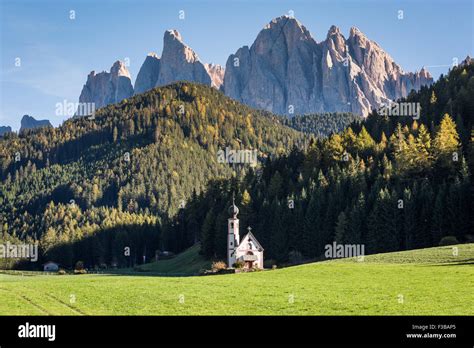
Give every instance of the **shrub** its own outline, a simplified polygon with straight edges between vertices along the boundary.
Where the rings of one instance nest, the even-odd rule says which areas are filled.
[[[439,245],[442,246],[452,245],[459,244],[459,242],[455,236],[445,236],[440,240]]]
[[[85,269],[75,269],[74,272],[74,274],[80,275],[81,274],[87,274],[87,270]]]
[[[75,270],[82,270],[84,269],[84,265],[83,261],[77,261],[75,265]]]
[[[240,261],[236,261],[233,266],[234,268],[238,269],[242,269],[244,266],[244,262],[239,260]]]
[[[63,269],[59,269],[57,273],[59,275],[65,275],[66,273],[67,272]]]
[[[276,260],[272,259],[268,259],[264,261],[264,268],[273,268],[273,266],[277,264]]]
[[[217,272],[226,269],[227,267],[226,263],[222,261],[216,261],[212,263],[212,268],[211,266],[212,271]]]

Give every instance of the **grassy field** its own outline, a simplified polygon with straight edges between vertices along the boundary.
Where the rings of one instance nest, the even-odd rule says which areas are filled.
[[[453,247],[440,247],[406,252],[382,254],[365,257],[364,261],[345,259],[303,265],[276,270],[242,274],[196,277],[159,277],[142,274],[135,276],[108,275],[28,276],[0,274],[0,315],[230,315],[453,315],[474,315],[474,244],[457,245],[459,255],[453,256]]]

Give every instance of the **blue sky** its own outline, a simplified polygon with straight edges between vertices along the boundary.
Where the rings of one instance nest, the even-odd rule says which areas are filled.
[[[299,1],[225,0],[154,1],[150,0],[0,0],[0,125],[11,125],[15,130],[19,128],[21,116],[28,113],[38,119],[48,118],[54,125],[60,124],[65,117],[55,115],[56,103],[77,102],[88,72],[109,70],[115,60],[129,58],[133,83],[148,52],[153,51],[161,55],[163,34],[166,29],[177,29],[187,44],[195,50],[203,62],[211,62],[225,65],[228,56],[244,45],[251,45],[258,33],[271,19],[292,11],[297,19],[305,25],[318,42],[324,40],[330,25],[337,25],[347,38],[350,27],[355,26],[386,50],[405,71],[415,71],[426,65],[435,78],[447,71],[455,56],[461,61],[468,54],[473,55],[474,36],[473,23],[473,0],[398,1],[394,0]],[[185,20],[179,18],[180,10],[184,10]],[[16,58],[21,58],[21,66],[15,66]],[[75,19],[70,19],[70,10],[75,11]],[[398,10],[403,10],[403,19],[398,18]]]

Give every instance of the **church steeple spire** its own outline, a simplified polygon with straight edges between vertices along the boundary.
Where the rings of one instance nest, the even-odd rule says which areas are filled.
[[[237,206],[235,204],[235,194],[233,193],[232,201],[232,205],[229,208],[229,214],[232,215],[234,219],[236,219],[239,212],[239,210]]]
[[[235,195],[233,194],[232,200],[232,204],[229,208],[229,214],[232,216],[228,220],[228,243],[227,247],[228,255],[228,267],[233,267],[236,261],[236,251],[240,243],[239,228],[239,220],[237,217],[239,210],[235,203]]]

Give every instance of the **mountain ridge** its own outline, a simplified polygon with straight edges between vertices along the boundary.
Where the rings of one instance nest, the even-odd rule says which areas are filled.
[[[163,37],[163,51],[161,57],[154,53],[148,55],[143,62],[136,79],[132,94],[140,94],[155,87],[182,80],[201,83],[223,90],[225,94],[252,107],[266,110],[278,114],[290,116],[312,113],[335,112],[351,112],[366,116],[371,111],[389,102],[407,96],[412,89],[418,90],[423,85],[430,85],[434,80],[424,67],[418,72],[405,72],[379,44],[371,40],[356,27],[352,27],[346,39],[337,26],[331,26],[324,40],[317,42],[303,24],[293,17],[281,16],[271,20],[257,35],[255,40],[251,46],[242,46],[228,58],[225,68],[221,66],[202,62],[196,52],[185,43],[180,33],[174,29],[166,30]],[[99,94],[108,93],[97,87],[98,96],[83,91],[88,97],[84,97],[79,101],[107,100]],[[131,94],[128,88],[124,96]],[[99,108],[105,103],[98,103]]]
[[[224,90],[226,94],[253,107],[262,108],[275,113],[288,115],[321,112],[352,112],[366,116],[373,109],[377,108],[391,100],[406,96],[413,89],[418,89],[424,84],[430,84],[434,81],[427,72],[406,74],[378,44],[370,40],[356,27],[351,28],[349,38],[345,38],[336,26],[331,26],[325,40],[317,42],[299,21],[289,16],[282,16],[271,21],[258,35],[251,47],[243,46],[234,54],[230,56],[227,62],[224,80]]]

